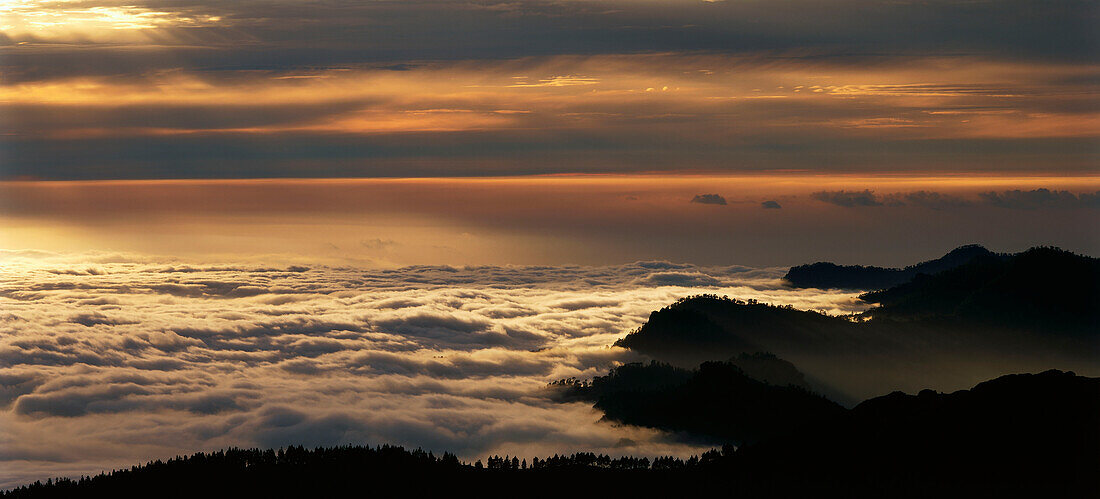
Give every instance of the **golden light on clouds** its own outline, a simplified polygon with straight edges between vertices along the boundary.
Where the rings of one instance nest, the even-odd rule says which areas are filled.
[[[213,25],[223,21],[219,15],[189,15],[179,12],[142,7],[131,2],[106,2],[94,3],[78,0],[6,0],[0,3],[0,30],[13,37],[31,37],[45,41],[63,41],[67,39],[95,39],[120,42],[135,40],[132,33],[119,32],[183,26],[200,26]]]
[[[0,216],[6,228],[0,246],[65,251],[84,249],[199,258],[342,262],[379,266],[439,263],[458,265],[481,264],[614,263],[653,258],[713,262],[727,261],[734,250],[740,262],[813,259],[822,246],[846,247],[869,232],[913,239],[915,253],[975,239],[1006,245],[1025,244],[1026,234],[1006,232],[1006,226],[1022,227],[1068,247],[1087,247],[1091,238],[1077,229],[1094,217],[1099,176],[855,175],[789,173],[729,176],[697,175],[608,175],[481,178],[182,180],[164,181],[0,182]],[[689,202],[703,192],[722,195],[728,205],[710,206]],[[812,234],[814,249],[779,242]],[[777,201],[783,209],[762,210],[763,201]],[[841,198],[822,201],[818,192],[841,193]],[[913,232],[909,227],[936,227],[936,233]],[[844,206],[845,196],[857,204]]]
[[[0,86],[0,99],[36,114],[14,123],[17,135],[71,137],[230,133],[317,132],[359,134],[500,129],[559,130],[662,128],[672,135],[717,140],[772,131],[878,137],[892,139],[991,137],[1094,137],[1100,114],[1073,104],[1091,98],[1088,88],[1069,93],[1046,82],[1077,77],[1092,71],[1059,65],[1025,66],[979,61],[943,69],[939,60],[911,61],[904,67],[819,67],[722,56],[643,55],[639,56],[564,57],[492,62],[427,63],[399,71],[366,68],[326,70],[296,75],[258,71],[244,72],[230,78],[176,71],[147,74],[135,81],[88,77]],[[255,125],[241,126],[215,110],[224,104],[253,109]],[[175,121],[165,118],[130,122],[118,117],[143,112],[174,116],[185,106],[196,108]],[[554,76],[566,67],[586,76]],[[165,126],[150,126],[148,121],[161,121]]]

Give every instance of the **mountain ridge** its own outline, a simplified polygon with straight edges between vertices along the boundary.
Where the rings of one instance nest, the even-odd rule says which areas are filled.
[[[887,268],[874,266],[852,265],[841,265],[830,262],[819,262],[791,267],[783,278],[791,286],[797,288],[845,289],[857,289],[868,290],[888,288],[908,281],[921,274],[934,274],[966,264],[977,258],[1006,258],[1011,255],[995,253],[977,244],[959,246],[941,257],[900,268]]]
[[[652,313],[644,324],[613,344],[685,368],[706,361],[720,361],[746,352],[769,351],[795,364],[812,382],[812,388],[847,405],[887,390],[926,387],[953,389],[1011,370],[1028,371],[1057,365],[1096,375],[1095,357],[1100,354],[1100,260],[1054,248],[1038,247],[1006,258],[978,257],[961,266],[935,274],[920,274],[909,282],[884,290],[865,293],[862,299],[877,306],[861,314],[831,316],[812,311],[714,295],[689,296]]]

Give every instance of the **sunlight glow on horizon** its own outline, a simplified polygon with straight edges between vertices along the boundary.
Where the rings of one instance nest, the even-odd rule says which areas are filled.
[[[415,264],[608,264],[654,259],[710,264],[788,265],[834,252],[851,251],[852,245],[872,235],[879,241],[858,243],[901,252],[904,245],[915,259],[968,242],[980,242],[999,250],[1020,250],[1039,241],[1082,251],[1096,251],[1095,240],[1078,229],[1094,220],[1100,176],[945,175],[769,173],[752,175],[560,175],[529,177],[435,178],[28,181],[0,182],[0,220],[4,221],[0,247],[70,252],[83,250],[170,255],[186,259],[309,261],[387,267]],[[690,202],[695,195],[720,195],[728,205],[710,206]],[[885,264],[902,259],[881,251],[863,259]],[[790,238],[809,238],[813,244],[788,245]],[[764,201],[776,201],[782,209],[760,209]],[[906,231],[906,226],[936,228],[936,232]]]

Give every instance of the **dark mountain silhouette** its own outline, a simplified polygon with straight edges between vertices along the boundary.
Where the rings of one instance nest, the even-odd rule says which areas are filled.
[[[747,352],[769,350],[778,342],[813,348],[818,339],[843,334],[851,328],[851,322],[811,311],[801,311],[788,306],[774,306],[750,300],[745,301],[712,295],[700,295],[679,300],[675,303],[652,313],[644,325],[617,341],[615,345],[652,355],[657,359],[677,361],[682,364],[693,365],[705,360],[719,360]],[[773,334],[780,330],[783,335]]]
[[[703,361],[727,359],[745,352],[770,351],[796,364],[812,389],[846,405],[891,389],[914,390],[929,386],[954,390],[1008,370],[1027,371],[1055,364],[1088,373],[1097,372],[1096,358],[1100,355],[1100,260],[1052,248],[1035,248],[1008,258],[979,256],[964,265],[933,275],[921,274],[908,283],[863,295],[863,300],[880,305],[859,316],[830,316],[815,312],[709,295],[686,298],[655,312],[644,325],[615,344],[682,367],[693,366]]]
[[[1095,497],[1100,494],[1100,380],[1054,370],[1036,374],[1007,375],[949,395],[925,390],[914,396],[894,392],[806,424],[792,426],[787,433],[738,448],[728,445],[687,459],[607,456],[584,452],[541,459],[493,456],[469,465],[450,455],[392,447],[287,448],[278,450],[234,449],[171,459],[95,476],[34,483],[2,494],[6,497],[126,497],[261,496],[284,497],[415,496],[474,493],[487,496],[561,497],[566,496],[682,497],[707,495],[747,497]],[[701,412],[696,416],[721,421],[722,414]]]
[[[551,387],[561,389],[554,393],[555,397],[565,401],[582,400],[593,402],[605,395],[679,387],[691,379],[694,373],[690,370],[651,360],[650,364],[630,363],[611,369],[608,375],[596,377],[590,381],[573,378],[564,379],[551,383]]]
[[[587,452],[530,459],[508,456],[491,456],[472,464],[459,462],[450,455],[439,457],[418,449],[414,451],[388,445],[375,448],[356,446],[308,449],[298,446],[281,449],[232,449],[175,458],[88,477],[38,482],[0,493],[2,497],[25,498],[84,497],[139,498],[246,497],[414,497],[476,495],[490,497],[573,497],[632,495],[638,497],[692,495],[718,492],[734,485],[716,463],[724,456],[732,456],[734,449],[714,450],[686,460],[672,457],[613,457]]]
[[[742,353],[729,361],[746,375],[753,379],[775,386],[791,386],[800,388],[808,391],[811,388],[804,375],[791,363],[778,357],[774,354],[766,352],[755,352],[753,353]]]
[[[909,344],[926,342],[918,330],[907,334],[884,334],[875,327],[853,322],[850,318],[829,316],[816,312],[710,295],[687,297],[653,313],[644,325],[619,340],[614,344],[681,367],[693,367],[703,362],[730,359],[749,352],[768,351],[794,362],[807,375],[802,377],[806,387],[846,404],[853,404],[865,397],[899,387],[918,389],[924,385],[921,379],[914,380],[915,385],[898,385],[898,378],[884,377],[882,370],[867,373],[867,369],[890,369],[897,364],[892,355],[918,347]],[[844,376],[850,371],[852,380],[866,385],[847,393],[833,385],[851,385],[842,380],[828,379],[829,373]],[[913,325],[902,325],[899,329],[917,330]]]
[[[418,476],[432,476],[439,480],[452,480],[468,467],[451,454],[436,455],[419,449],[412,452],[401,447],[385,445],[373,448],[356,446],[310,449],[294,446],[279,450],[241,449],[235,448],[209,453],[203,453],[152,462],[95,476],[36,483],[6,492],[5,497],[254,497],[312,497],[321,492],[350,492],[365,489],[381,492],[399,490],[410,486],[411,480]]]
[[[802,424],[835,415],[843,411],[841,406],[794,384],[772,384],[749,377],[736,363],[743,360],[769,374],[791,381],[805,383],[801,376],[790,364],[769,354],[742,355],[730,362],[707,362],[692,371],[653,361],[649,364],[629,364],[615,368],[608,375],[596,378],[588,383],[564,380],[554,384],[563,387],[567,399],[593,401],[596,408],[604,412],[607,420],[683,433],[714,442],[751,442],[786,432]]]
[[[949,323],[997,328],[1058,330],[1093,336],[1100,334],[1100,259],[1078,255],[1055,248],[1040,247],[1031,249],[1007,259],[992,257],[979,257],[964,265],[932,275],[920,274],[911,281],[886,290],[867,293],[860,298],[879,305],[866,314],[872,317],[906,321],[922,321],[940,324]]]
[[[961,497],[1096,497],[1100,490],[1100,379],[1077,376],[1073,373],[1051,370],[1038,374],[1007,375],[948,395],[925,390],[914,396],[898,392],[865,401],[841,417],[804,426],[783,437],[743,448],[736,454],[739,471],[761,478],[761,483],[776,483],[795,475],[800,481],[790,487],[805,491],[818,488],[857,495],[929,497],[944,494]]]
[[[976,258],[1002,258],[1006,256],[994,253],[979,245],[967,245],[955,249],[938,259],[923,262],[900,269],[857,265],[839,265],[829,262],[820,262],[792,267],[783,278],[792,286],[798,288],[816,288],[827,289],[831,288],[873,290],[882,289],[901,284],[908,281],[921,274],[933,274],[961,266],[970,262]]]

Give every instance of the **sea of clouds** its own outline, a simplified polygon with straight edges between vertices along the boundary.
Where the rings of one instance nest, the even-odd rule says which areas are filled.
[[[31,251],[7,251],[0,255],[0,453],[0,488],[58,475],[76,475],[219,447],[392,443],[456,453],[469,461],[493,453],[529,456],[584,450],[631,455],[690,454],[701,448],[657,431],[607,424],[587,403],[556,403],[547,398],[546,383],[563,377],[594,377],[616,364],[643,359],[610,344],[645,321],[649,313],[689,294],[714,293],[839,313],[863,309],[854,294],[785,288],[779,279],[784,269],[757,269],[737,266],[705,267],[664,262],[642,262],[613,266],[444,267],[437,266],[373,269],[323,266],[189,265],[166,259],[117,255],[64,255]]]

